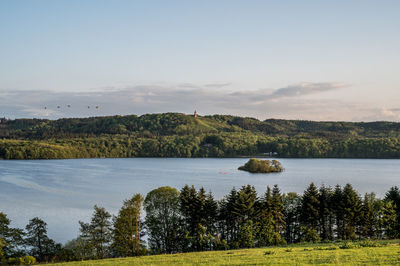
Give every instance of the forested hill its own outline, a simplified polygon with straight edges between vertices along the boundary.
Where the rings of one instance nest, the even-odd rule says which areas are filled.
[[[256,119],[223,115],[204,116],[195,118],[191,115],[176,113],[155,114],[84,118],[67,118],[55,120],[33,119],[0,120],[0,157],[8,159],[71,158],[104,157],[225,157],[255,155],[273,153],[281,157],[313,157],[320,158],[327,157],[350,158],[400,158],[400,123],[388,122],[355,123],[349,122],[318,122],[310,121],[270,119],[262,121]]]

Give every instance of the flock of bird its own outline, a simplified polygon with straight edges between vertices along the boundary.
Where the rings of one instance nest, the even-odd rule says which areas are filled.
[[[58,104],[57,109],[61,109],[61,106],[59,105]],[[71,108],[71,104],[70,106],[68,103],[67,108]],[[48,109],[46,105],[44,108],[46,111]],[[95,109],[99,109],[99,106],[95,106]],[[90,107],[92,106],[87,106],[88,109],[92,108]]]

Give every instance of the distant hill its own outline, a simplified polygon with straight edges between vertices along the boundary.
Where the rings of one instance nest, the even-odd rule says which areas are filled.
[[[328,157],[349,158],[400,158],[400,123],[390,122],[322,122],[295,120],[269,119],[262,121],[253,118],[224,115],[200,116],[196,117],[179,113],[154,114],[81,118],[65,118],[56,120],[32,119],[0,120],[0,157],[6,159],[72,158],[101,157],[143,157],[147,156],[166,157],[225,157],[270,154],[276,154],[281,157],[320,158]]]

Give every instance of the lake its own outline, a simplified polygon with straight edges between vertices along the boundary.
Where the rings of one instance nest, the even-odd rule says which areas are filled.
[[[216,199],[220,199],[234,187],[238,188],[249,183],[255,186],[259,194],[264,193],[268,185],[278,184],[282,192],[302,192],[311,182],[333,186],[337,184],[344,185],[350,182],[362,195],[366,192],[376,192],[381,198],[391,186],[400,185],[400,160],[344,159],[279,159],[285,168],[285,172],[270,174],[252,174],[236,169],[246,162],[249,158],[234,158],[220,159],[210,158],[186,159],[164,158],[127,158],[120,159],[33,160],[19,161],[0,160],[0,211],[6,213],[11,220],[13,226],[24,228],[30,219],[37,216],[45,220],[48,224],[49,236],[59,242],[64,243],[78,235],[78,220],[89,222],[94,204],[105,207],[111,214],[116,214],[124,199],[131,197],[135,193],[141,193],[145,196],[147,192],[161,186],[171,186],[180,189],[186,184],[194,185],[198,188],[202,186],[208,191],[212,191]]]

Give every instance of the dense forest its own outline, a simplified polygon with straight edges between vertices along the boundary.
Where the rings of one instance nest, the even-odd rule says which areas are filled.
[[[182,252],[235,249],[279,245],[302,242],[335,242],[342,243],[342,248],[348,248],[352,240],[359,240],[360,245],[370,245],[369,239],[391,239],[400,237],[400,190],[394,186],[388,191],[383,199],[378,199],[374,193],[366,193],[362,198],[350,184],[333,187],[316,187],[312,182],[301,195],[294,193],[282,194],[277,185],[272,188],[267,187],[265,193],[258,195],[253,186],[249,185],[237,189],[233,188],[230,193],[220,200],[215,200],[211,192],[206,192],[204,188],[197,189],[187,185],[180,190],[169,187],[162,187],[152,190],[144,197],[139,193],[124,201],[118,213],[113,216],[104,208],[95,205],[91,219],[86,222],[80,221],[80,235],[64,245],[55,243],[47,234],[47,224],[38,217],[31,219],[24,230],[10,227],[10,221],[5,214],[0,212],[0,263],[9,264],[26,264],[36,261],[42,262],[69,261],[145,255],[150,254],[166,254]]]
[[[226,115],[200,116],[196,118],[191,115],[176,113],[155,114],[83,118],[67,118],[55,120],[35,119],[18,119],[14,120],[0,119],[0,159],[44,159],[110,157],[225,157],[267,155],[298,158],[400,158],[400,123],[388,122],[355,123],[349,122],[321,122],[271,119],[262,121],[252,118],[237,117]]]

